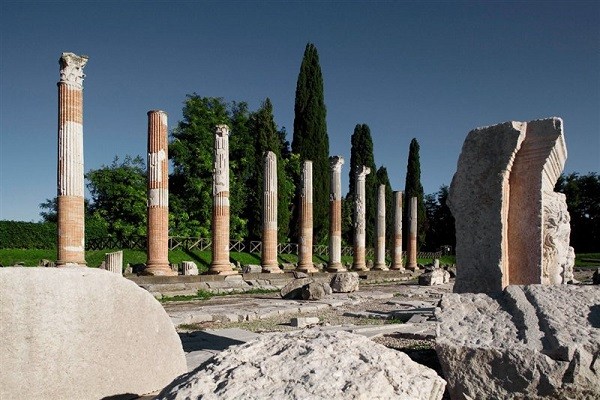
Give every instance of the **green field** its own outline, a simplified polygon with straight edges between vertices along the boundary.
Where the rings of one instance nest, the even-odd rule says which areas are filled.
[[[56,260],[56,250],[36,250],[14,249],[0,249],[0,264],[7,266],[19,264],[26,266],[37,266],[42,259],[46,259],[51,261]],[[198,266],[200,272],[206,271],[210,265],[211,257],[211,252],[207,251],[185,250],[177,249],[169,252],[169,259],[171,263],[180,263],[183,261],[194,261]],[[250,253],[230,252],[230,260],[235,263],[239,262],[241,265],[256,264],[260,264],[260,254],[256,253]],[[146,252],[141,250],[126,250],[123,250],[124,264],[141,264],[146,262]],[[115,251],[110,249],[104,250],[86,251],[86,260],[89,267],[98,267],[104,259],[105,253]],[[297,255],[291,254],[281,254],[278,258],[281,263],[297,263],[298,259]],[[455,260],[454,256],[442,256],[440,260],[441,264],[454,264]],[[313,256],[314,263],[327,263],[328,256]],[[342,256],[342,263],[352,263],[352,257],[350,256]],[[419,263],[424,264],[431,263],[432,259],[418,259]]]

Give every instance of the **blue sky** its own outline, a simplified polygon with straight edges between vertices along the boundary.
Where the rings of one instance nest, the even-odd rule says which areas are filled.
[[[463,141],[471,129],[512,120],[526,121],[553,116],[563,117],[568,151],[566,172],[600,172],[600,1],[541,2],[294,2],[90,1],[36,2],[3,0],[0,6],[0,136],[0,219],[39,221],[39,203],[56,195],[57,107],[58,60],[63,50],[89,56],[84,85],[84,142],[86,171],[111,163],[115,155],[146,155],[147,110],[162,109],[168,113],[170,129],[178,123],[186,94],[193,93],[247,102],[254,111],[267,96],[272,100],[277,125],[286,127],[291,142],[295,87],[303,52],[307,41],[317,45],[324,79],[330,152],[347,158],[342,181],[347,188],[351,135],[356,124],[365,123],[371,127],[376,165],[386,167],[394,190],[403,190],[409,143],[414,136],[419,142],[424,193],[432,193],[451,181]]]

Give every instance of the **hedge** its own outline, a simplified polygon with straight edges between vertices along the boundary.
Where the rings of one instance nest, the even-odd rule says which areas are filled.
[[[27,249],[56,249],[56,243],[57,227],[56,223],[50,222],[40,222],[36,223],[32,222],[2,220],[0,223],[0,248]],[[86,240],[94,238],[104,237],[108,234],[104,225],[100,223],[86,222]]]

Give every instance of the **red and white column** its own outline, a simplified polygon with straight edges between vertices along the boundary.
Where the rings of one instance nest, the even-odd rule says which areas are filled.
[[[331,175],[330,216],[329,256],[329,261],[327,269],[330,272],[336,272],[347,271],[341,262],[342,223],[341,225],[342,203],[341,180],[341,170],[344,160],[341,156],[330,157]]]
[[[313,263],[312,258],[313,232],[313,202],[312,161],[304,161],[303,165],[301,181],[302,185],[300,199],[300,211],[299,215],[300,223],[300,233],[298,247],[298,253],[299,260],[297,270],[306,273],[318,272]]]
[[[373,270],[387,271],[389,269],[385,262],[385,252],[386,230],[386,220],[385,197],[385,185],[381,184],[378,188],[377,218],[376,225],[376,236],[375,259],[375,263]]]
[[[355,172],[355,184],[354,213],[355,217],[354,228],[354,247],[353,270],[362,271],[368,270],[366,263],[365,253],[366,253],[365,245],[366,239],[366,204],[365,184],[366,176],[371,172],[369,167],[363,166],[359,166]]]
[[[58,228],[57,241],[57,266],[86,266],[85,255],[85,219],[84,196],[84,165],[83,142],[83,81],[85,76],[83,70],[88,60],[88,56],[79,56],[72,53],[63,53],[59,59],[60,69],[60,80],[58,84],[58,150],[57,183]]]
[[[393,201],[394,207],[394,238],[393,242],[394,246],[392,253],[392,264],[390,268],[392,270],[404,270],[402,259],[402,191],[396,191],[392,194],[394,195]]]
[[[262,239],[261,258],[262,272],[269,273],[282,273],[283,271],[278,267],[277,256],[277,238],[278,198],[277,175],[277,159],[275,153],[270,151],[265,155],[263,206],[263,220]]]
[[[418,269],[417,262],[417,197],[412,197],[410,200],[410,206],[409,235],[409,239],[407,255],[407,264],[406,268],[413,271]]]

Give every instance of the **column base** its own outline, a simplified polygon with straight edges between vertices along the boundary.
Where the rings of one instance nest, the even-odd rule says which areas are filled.
[[[375,264],[373,268],[371,270],[383,271],[387,271],[390,269],[384,264]]]
[[[415,263],[409,263],[411,264],[407,264],[406,269],[408,270],[415,271],[419,269],[417,264]]]
[[[172,270],[169,265],[156,265],[154,266],[147,267],[142,271],[142,275],[149,276],[177,276],[178,272]]]
[[[82,262],[71,262],[59,260],[58,259],[55,263],[55,266],[58,267],[87,267],[87,263],[85,260]]]
[[[210,265],[209,270],[207,273],[209,275],[235,275],[240,273],[238,271],[233,269],[230,264],[212,264],[214,265]]]
[[[352,269],[350,270],[355,271],[367,271],[369,270],[366,265],[367,264],[353,264]]]
[[[401,264],[394,265],[394,263],[390,268],[390,270],[399,271],[404,271],[405,269],[403,265]]]
[[[332,263],[327,266],[326,271],[329,272],[335,273],[340,272],[346,272],[347,270],[343,264],[339,263]]]
[[[283,269],[282,271],[278,266],[274,265],[263,265],[262,268],[262,273],[283,273]]]
[[[320,271],[316,268],[315,268],[313,264],[309,264],[307,265],[299,265],[295,270],[300,272],[307,273],[315,273]]]

